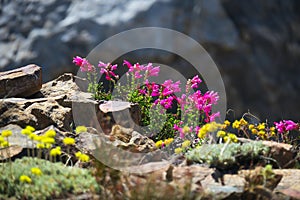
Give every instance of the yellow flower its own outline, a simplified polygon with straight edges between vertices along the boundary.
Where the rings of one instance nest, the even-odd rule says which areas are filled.
[[[81,161],[84,162],[88,162],[90,158],[89,157],[89,156],[83,153],[79,152],[77,152],[76,154],[75,152],[75,156]]]
[[[41,142],[47,144],[54,144],[55,142],[54,138],[46,137],[45,137],[41,139]]]
[[[71,145],[75,144],[75,139],[73,138],[67,137],[63,139],[63,143],[66,145]]]
[[[254,128],[255,129],[253,129],[250,131],[254,134],[257,134],[258,132],[258,130]]]
[[[34,135],[34,140],[37,141],[41,141],[43,138],[43,136],[40,136],[36,135],[35,137]]]
[[[87,128],[84,126],[77,126],[75,130],[76,134],[78,134],[82,132],[87,132]]]
[[[164,141],[160,140],[156,142],[155,145],[157,148],[158,148],[162,147],[163,143],[163,142]]]
[[[50,150],[50,156],[53,156],[54,157],[58,155],[61,155],[61,148],[59,147],[57,147]]]
[[[45,144],[43,143],[38,143],[37,146],[38,150],[39,149],[45,148]]]
[[[169,138],[164,141],[165,145],[167,145],[171,144],[174,140],[174,138]]]
[[[233,128],[238,129],[239,129],[241,124],[240,121],[236,120],[235,120],[232,125]]]
[[[184,134],[191,132],[190,131],[190,127],[186,126],[184,126],[182,130]]]
[[[22,182],[27,183],[31,183],[32,181],[30,177],[26,175],[21,175],[19,179],[21,183]]]
[[[24,128],[30,131],[33,132],[35,131],[35,128],[31,126],[30,127],[29,125]]]
[[[10,130],[3,130],[1,134],[2,137],[8,137],[12,135],[12,131]]]
[[[207,128],[208,132],[214,132],[219,128],[222,126],[222,125],[215,122],[212,122],[205,125],[209,126]]]
[[[173,151],[177,154],[180,154],[182,152],[182,148],[178,147],[180,148],[177,148]]]
[[[266,132],[262,130],[257,133],[257,135],[261,136],[259,137],[264,137],[266,134]]]
[[[277,134],[273,131],[271,131],[270,134],[271,136],[275,136]]]
[[[223,142],[226,142],[230,139],[229,136],[224,136],[223,140],[225,141]]]
[[[75,152],[75,157],[79,158],[82,154],[81,152],[77,152],[76,154]]]
[[[247,127],[251,130],[255,128],[256,127],[252,124],[251,124]]]
[[[219,137],[224,138],[222,137],[226,136],[226,132],[221,130],[217,132],[217,137]]]
[[[90,158],[89,157],[88,155],[84,154],[82,154],[79,158],[80,161],[83,162],[88,162]]]
[[[29,135],[33,132],[27,129],[22,129],[21,132],[23,135]]]
[[[82,162],[88,162],[90,158],[89,157],[89,156],[83,153],[79,152],[75,153],[75,156]]]
[[[261,123],[257,126],[258,130],[264,130],[265,128],[265,123]]]
[[[2,147],[9,147],[10,145],[8,141],[3,141],[1,144]]]
[[[198,132],[198,138],[203,139],[206,137],[207,131],[203,126]]]
[[[228,136],[229,138],[232,142],[237,143],[238,141],[238,139],[236,135],[232,133],[229,133]]]
[[[189,140],[185,140],[182,144],[182,148],[186,148],[190,146],[191,142]]]
[[[0,144],[5,141],[3,137],[1,135],[0,138]]]
[[[36,131],[34,130],[36,129],[31,126],[26,126],[25,128],[21,130],[21,133],[25,135],[29,135],[33,132]]]
[[[226,120],[224,121],[224,125],[229,126],[230,126],[231,122],[230,124],[230,121]]]
[[[44,133],[45,137],[53,138],[57,135],[56,134],[55,130],[51,129],[47,131],[46,131],[45,135]]]
[[[31,168],[31,172],[36,175],[38,176],[42,174],[42,171],[38,168]]]
[[[34,133],[32,133],[29,135],[29,139],[37,141],[40,139],[40,136],[38,136]]]
[[[274,132],[275,131],[275,127],[270,127],[270,131]]]
[[[249,123],[243,118],[241,118],[240,121],[240,125],[243,126],[247,125]]]

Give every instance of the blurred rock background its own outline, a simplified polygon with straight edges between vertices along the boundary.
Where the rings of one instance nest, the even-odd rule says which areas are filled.
[[[40,65],[43,69],[43,80],[48,81],[65,72],[76,72],[77,68],[72,63],[72,57],[76,55],[86,56],[97,45],[102,41],[117,33],[133,28],[148,26],[164,27],[179,31],[188,35],[200,43],[210,54],[218,66],[225,83],[228,101],[228,108],[233,109],[236,117],[240,116],[248,110],[262,119],[277,120],[284,118],[298,120],[300,119],[300,81],[299,77],[300,51],[300,1],[294,0],[194,0],[185,1],[181,0],[91,0],[87,1],[77,0],[0,0],[0,71],[11,69],[33,63]],[[146,55],[148,61],[164,63],[171,66],[180,63],[184,66],[186,62],[175,55],[153,51],[145,52],[135,54],[141,57]]]

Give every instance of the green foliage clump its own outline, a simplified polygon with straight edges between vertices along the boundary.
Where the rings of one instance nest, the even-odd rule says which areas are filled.
[[[55,197],[66,197],[67,195],[71,195],[98,191],[99,189],[95,179],[91,174],[89,170],[72,167],[67,167],[60,163],[53,163],[49,161],[36,158],[23,157],[25,158],[15,160],[14,162],[4,163],[0,166],[1,170],[0,183],[0,199],[12,197],[16,197],[18,199],[49,199]],[[39,168],[42,174],[33,173],[32,168]],[[29,177],[24,180],[20,177],[22,176]]]
[[[244,163],[248,161],[258,160],[261,155],[266,155],[270,149],[259,141],[252,141],[254,142],[243,143],[245,144],[233,143],[217,144],[203,145],[198,148],[193,149],[186,154],[188,160],[200,163],[206,163],[211,165],[220,169],[227,169],[234,165],[240,164],[244,162]]]

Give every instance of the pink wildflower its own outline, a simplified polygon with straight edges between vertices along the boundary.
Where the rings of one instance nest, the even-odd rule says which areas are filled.
[[[164,87],[163,92],[162,91],[163,96],[169,96],[167,95],[174,94],[176,92],[180,92],[181,90],[179,86],[180,85],[180,81],[178,81],[174,83],[173,82],[172,80],[167,80],[161,85]]]
[[[147,94],[145,89],[139,89],[139,93],[143,95],[146,95]]]
[[[78,66],[81,67],[83,63],[84,59],[79,56],[77,56],[73,58],[73,63]]]
[[[218,113],[214,113],[208,116],[208,120],[206,121],[210,122],[215,121],[215,118],[220,117],[220,112],[216,112]]]
[[[166,109],[170,109],[172,106],[172,102],[174,98],[171,96],[165,99],[160,100],[160,104]]]
[[[291,120],[283,120],[279,122],[274,122],[275,125],[277,130],[278,130],[279,133],[283,133],[289,131],[295,130],[299,128],[300,127],[296,124],[298,123],[296,123]]]
[[[158,84],[152,83],[151,87],[152,91],[151,96],[154,97],[159,96],[160,95],[159,91],[160,87]]]
[[[111,63],[104,63],[100,61],[98,65],[99,68],[100,66],[100,72],[101,74],[105,74],[106,75],[106,79],[110,81],[111,80],[113,80],[112,77],[114,78],[118,78],[118,74],[117,76],[113,71],[117,69],[117,65],[111,65]]]
[[[78,66],[79,66],[82,72],[89,72],[94,71],[94,66],[89,63],[85,58],[82,58],[78,56],[77,56],[73,58],[73,63]]]
[[[202,81],[198,76],[199,75],[197,75],[193,77],[191,81],[191,87],[193,88],[197,88],[198,86]]]
[[[138,72],[140,71],[136,71],[135,73],[134,71],[134,77],[137,79],[142,78],[142,75]]]
[[[146,66],[145,67],[146,71],[148,72],[148,76],[158,76],[160,69],[160,67],[159,66],[155,67],[152,66],[152,63],[150,63]]]

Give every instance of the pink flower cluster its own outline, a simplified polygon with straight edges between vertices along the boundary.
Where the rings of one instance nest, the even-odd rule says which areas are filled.
[[[137,63],[133,65],[128,61],[126,60],[125,59],[123,65],[126,65],[128,68],[129,69],[127,73],[131,72],[133,73],[135,78],[138,79],[142,78],[144,76],[140,73],[145,72],[145,79],[146,79],[151,76],[158,76],[159,70],[160,72],[160,68],[159,66],[155,67],[153,67],[152,63],[150,63],[145,66],[138,63]]]
[[[197,74],[196,76],[194,76],[191,80],[191,87],[195,89],[196,88],[197,88],[202,81],[198,76]]]
[[[113,80],[113,78],[114,78],[118,79],[118,75],[116,75],[113,71],[117,69],[117,65],[115,64],[116,65],[111,65],[111,63],[104,63],[100,61],[98,65],[99,69],[100,67],[100,72],[101,74],[105,74],[106,76],[106,80],[110,80],[109,81]]]
[[[94,66],[89,63],[87,59],[79,57],[80,56],[77,56],[73,58],[73,63],[77,66],[79,66],[81,71],[84,72],[93,72],[95,70]]]
[[[278,130],[279,133],[284,133],[290,131],[299,129],[299,125],[291,120],[283,120],[279,122],[274,122],[275,125],[277,130]]]
[[[205,122],[210,122],[215,120],[215,118],[220,116],[219,112],[211,114],[212,109],[212,105],[215,105],[219,99],[217,92],[211,91],[207,91],[206,93],[202,94],[200,90],[198,90],[188,96],[187,97],[184,93],[181,97],[182,98],[177,98],[178,102],[181,106],[182,111],[183,109],[187,113],[191,111],[191,109],[195,109],[195,108],[202,113],[204,113],[206,117]],[[190,105],[188,109],[185,109],[185,105],[188,105],[186,104]]]

